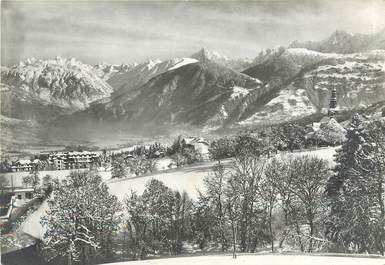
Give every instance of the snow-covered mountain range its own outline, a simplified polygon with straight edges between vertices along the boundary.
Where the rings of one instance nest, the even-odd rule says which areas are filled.
[[[231,59],[226,56],[222,55],[217,52],[208,50],[207,48],[202,48],[202,49],[195,53],[191,55],[191,58],[194,58],[201,62],[211,61],[223,66],[231,69],[235,71],[242,71],[246,69],[252,65],[254,61],[254,60],[249,58],[235,59]]]
[[[94,68],[89,65],[80,62],[74,59],[65,59],[58,57],[55,59],[47,60],[29,59],[18,64],[10,68],[1,68],[1,113],[8,116],[18,118],[29,118],[33,117],[37,119],[56,114],[70,113],[87,108],[91,103],[104,98],[108,98],[114,89],[95,74]]]
[[[352,35],[344,31],[335,31],[332,35],[325,39],[321,41],[310,41],[302,43],[297,41],[290,44],[290,48],[305,48],[311,50],[328,53],[339,53],[343,54],[363,52],[373,50],[381,49],[385,49],[385,27],[383,30],[375,34],[356,34]]]
[[[45,126],[50,127],[53,121],[56,127],[65,126],[84,126],[85,122],[95,122],[102,126],[113,126],[130,124],[136,128],[144,128],[146,124],[156,127],[172,128],[179,125],[187,125],[207,130],[212,130],[229,126],[234,127],[284,122],[326,112],[329,101],[331,88],[336,87],[338,106],[342,111],[363,108],[385,101],[385,60],[384,31],[373,35],[352,35],[338,31],[323,41],[303,43],[294,42],[287,48],[266,49],[253,59],[231,59],[204,48],[185,58],[175,58],[168,60],[155,59],[140,63],[113,65],[106,64],[90,65],[82,63],[74,59],[65,59],[59,58],[48,60],[29,59],[9,68],[1,68],[1,103],[2,124],[12,119],[31,121],[35,125],[45,121]],[[12,120],[13,124],[31,124]]]

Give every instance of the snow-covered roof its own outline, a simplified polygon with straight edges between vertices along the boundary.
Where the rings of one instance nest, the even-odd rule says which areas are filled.
[[[20,159],[22,160],[18,160],[17,162],[23,165],[26,164],[30,164],[31,162],[31,160],[27,159]]]
[[[186,65],[198,62],[198,60],[191,58],[181,58],[181,60],[176,64],[170,68],[169,69],[169,70],[173,70],[183,66]]]
[[[185,142],[184,143],[188,145],[193,145],[197,143],[200,143],[204,144],[209,145],[207,141],[206,141],[201,137],[186,137],[181,140]]]
[[[321,129],[325,129],[326,128],[331,129],[335,131],[340,131],[344,132],[346,131],[344,127],[337,122],[334,118],[330,118],[328,122],[326,123],[321,124]]]
[[[13,192],[16,193],[27,192],[31,192],[35,189],[31,188],[21,188],[17,189],[14,189]]]

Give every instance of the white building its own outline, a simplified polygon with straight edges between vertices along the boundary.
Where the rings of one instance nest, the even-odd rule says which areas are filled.
[[[58,170],[69,169],[83,168],[87,168],[93,163],[97,161],[100,155],[101,154],[99,154],[95,152],[84,151],[80,152],[75,151],[71,152],[59,152],[50,154],[48,160],[49,165],[53,167]]]
[[[26,171],[30,171],[37,166],[40,162],[40,160],[38,159],[32,160],[26,159],[24,160],[19,160],[12,162],[12,164],[11,168],[13,172]]]

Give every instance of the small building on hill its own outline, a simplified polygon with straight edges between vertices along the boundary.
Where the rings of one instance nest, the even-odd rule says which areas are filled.
[[[201,155],[203,159],[209,159],[209,143],[206,141],[201,137],[184,137],[181,142],[184,147],[188,147],[192,148],[196,151]]]
[[[331,92],[328,115],[323,117],[319,122],[313,122],[312,127],[313,131],[307,134],[306,138],[315,140],[317,143],[321,143],[331,145],[341,144],[346,138],[346,131],[337,121],[334,117],[338,113],[337,98],[337,89],[333,85]]]
[[[314,139],[317,143],[321,143],[329,145],[335,145],[340,144],[344,142],[346,138],[346,132],[345,128],[338,123],[334,118],[330,118],[328,122],[319,123],[318,127],[314,126],[313,127],[313,132],[310,133],[306,136],[309,140],[309,138]]]

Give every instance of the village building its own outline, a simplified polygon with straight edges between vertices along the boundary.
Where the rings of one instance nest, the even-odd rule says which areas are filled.
[[[12,162],[11,169],[13,172],[26,171],[30,171],[38,165],[41,161],[38,159],[33,160],[25,159],[23,160],[19,160]]]
[[[95,152],[84,151],[80,152],[75,151],[73,152],[61,152],[51,153],[48,157],[48,164],[52,167],[57,170],[72,169],[83,168],[87,168],[98,160],[101,155]]]
[[[333,86],[331,93],[330,101],[329,106],[328,115],[323,117],[319,122],[314,122],[312,126],[313,131],[307,134],[306,138],[310,139],[310,138],[315,140],[318,142],[326,142],[334,144],[338,144],[342,143],[345,139],[346,130],[339,124],[335,118],[335,116],[338,112],[337,101],[337,92],[335,87]]]

